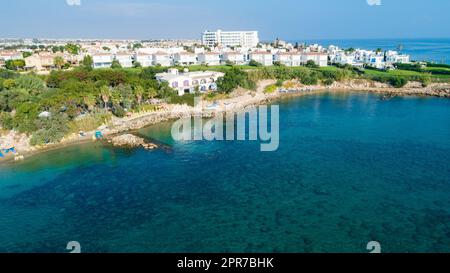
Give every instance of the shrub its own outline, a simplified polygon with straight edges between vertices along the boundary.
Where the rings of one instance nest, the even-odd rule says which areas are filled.
[[[69,132],[72,133],[77,133],[80,131],[89,131],[94,130],[103,124],[111,120],[111,114],[109,113],[95,113],[97,114],[88,115],[79,119],[72,120],[69,124]]]
[[[176,95],[178,94],[174,94],[169,98],[168,102],[172,104],[185,104],[190,106],[194,106],[194,98],[197,96],[194,94],[185,94],[182,96]]]
[[[120,118],[124,117],[125,116],[125,112],[123,108],[120,104],[114,103],[113,102],[112,112],[114,115]]]
[[[312,60],[308,60],[305,66],[309,68],[319,68],[319,66]]]
[[[254,90],[256,87],[256,83],[250,79],[248,74],[246,72],[239,68],[235,67],[233,67],[225,73],[225,76],[218,79],[217,83],[218,87],[219,90],[228,93],[239,87],[241,87],[247,89]]]
[[[249,66],[258,67],[262,67],[262,64],[254,60],[250,60],[249,65]]]
[[[408,83],[408,80],[402,77],[390,77],[388,81],[392,86],[396,88],[400,88],[404,86]]]
[[[328,79],[323,80],[323,84],[327,86],[329,86],[333,84],[334,82],[334,80],[330,78],[326,78]]]
[[[31,145],[37,145],[49,143],[54,143],[58,142],[66,135],[69,130],[68,121],[68,117],[63,114],[53,114],[50,118],[46,118],[40,119],[36,122],[37,128],[41,128],[35,132],[32,136],[30,141]]]
[[[13,122],[12,118],[10,114],[6,112],[1,112],[0,115],[0,128],[2,128],[8,130],[12,130],[13,128]]]
[[[275,85],[269,85],[265,87],[264,92],[264,93],[269,94],[275,92],[277,90],[277,86]]]

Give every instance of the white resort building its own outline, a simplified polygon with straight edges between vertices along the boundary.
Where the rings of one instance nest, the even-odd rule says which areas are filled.
[[[156,74],[156,79],[161,82],[167,82],[170,87],[178,91],[178,94],[181,96],[185,94],[193,93],[197,91],[201,92],[212,91],[217,91],[217,85],[216,83],[219,78],[224,76],[224,73],[219,72],[209,71],[190,72],[186,68],[184,72],[180,73],[178,69],[172,68],[166,73],[160,73]]]
[[[268,52],[264,52],[260,51],[261,52],[256,51],[249,54],[249,59],[257,62],[263,65],[264,66],[272,66],[273,64],[273,57],[272,53]]]
[[[213,52],[206,52],[198,55],[198,63],[207,65],[214,66],[220,65],[221,60],[220,55],[219,53]]]
[[[302,64],[306,64],[308,61],[312,61],[317,65],[321,67],[329,66],[328,65],[328,56],[326,53],[316,52],[305,52],[307,53],[302,53],[301,58],[302,56]]]
[[[153,58],[152,54],[144,53],[137,53],[136,58],[136,62],[137,62],[143,67],[148,67],[153,66]]]
[[[93,66],[95,69],[100,68],[107,68],[111,67],[114,57],[112,54],[106,53],[97,53],[92,56],[93,62]]]
[[[171,55],[167,53],[163,52],[160,51],[153,54],[152,53],[153,59],[153,65],[158,65],[165,66],[167,67],[172,65],[172,62]]]
[[[226,31],[218,30],[216,31],[205,31],[202,36],[202,44],[209,47],[223,46],[224,47],[235,47],[239,46],[245,48],[253,48],[257,46],[259,42],[258,31]]]
[[[302,56],[300,52],[278,52],[280,53],[275,54],[274,60],[282,64],[283,65],[291,67],[294,66],[300,66],[302,63]]]
[[[197,54],[188,52],[182,52],[174,54],[174,64],[179,65],[193,65],[197,64]]]
[[[227,52],[223,54],[223,60],[226,64],[228,62],[237,65],[243,65],[247,62],[246,59],[246,55],[242,53],[238,52]]]
[[[118,53],[115,55],[115,59],[119,62],[121,66],[125,68],[129,68],[133,66],[133,57],[131,54],[125,53]]]

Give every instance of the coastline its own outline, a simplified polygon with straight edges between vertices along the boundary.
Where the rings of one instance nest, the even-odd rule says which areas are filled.
[[[104,137],[108,138],[128,132],[132,132],[151,125],[181,118],[198,117],[208,118],[213,117],[217,114],[227,112],[239,112],[251,108],[266,104],[283,98],[296,97],[311,94],[326,92],[369,92],[394,96],[433,96],[437,97],[450,98],[450,84],[436,83],[431,84],[424,88],[421,83],[415,82],[409,82],[405,87],[399,88],[394,88],[386,84],[378,83],[365,80],[351,80],[343,82],[337,82],[329,86],[318,85],[314,86],[303,86],[297,82],[291,81],[291,87],[289,91],[283,92],[276,91],[270,94],[264,93],[265,87],[275,84],[275,80],[264,80],[259,82],[256,91],[240,89],[233,92],[230,98],[215,101],[216,108],[212,109],[209,108],[210,102],[202,100],[196,107],[192,107],[185,105],[171,105],[166,109],[154,112],[147,112],[135,114],[130,117],[113,119],[110,124],[99,127]],[[59,142],[35,147],[23,143],[27,141],[22,134],[20,137],[21,143],[15,146],[18,154],[26,158],[40,154],[48,151],[60,149],[69,146],[92,142],[96,131],[89,131],[82,137],[76,134],[68,135]],[[9,156],[0,160],[0,164],[8,162],[14,161],[14,157]]]

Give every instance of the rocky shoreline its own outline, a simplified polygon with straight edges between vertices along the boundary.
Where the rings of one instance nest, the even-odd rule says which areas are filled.
[[[123,134],[115,136],[107,138],[107,142],[112,144],[114,147],[131,148],[137,148],[141,147],[147,150],[153,150],[159,148],[157,144],[146,141],[144,138],[131,134]]]
[[[158,148],[156,144],[146,143],[145,140],[131,134],[121,135],[127,132],[138,130],[144,127],[167,121],[190,117],[201,117],[206,118],[213,117],[219,113],[228,112],[238,112],[264,104],[284,97],[305,95],[314,92],[344,92],[352,91],[373,92],[382,94],[397,95],[432,96],[450,98],[450,84],[436,83],[423,87],[421,83],[415,82],[409,82],[404,88],[393,88],[386,84],[364,80],[351,80],[343,82],[337,82],[329,86],[318,85],[316,86],[304,86],[296,82],[292,82],[289,92],[276,92],[269,94],[264,93],[264,88],[269,85],[274,84],[275,80],[264,80],[259,83],[256,91],[240,90],[236,90],[230,98],[217,101],[213,109],[210,106],[213,102],[203,101],[195,107],[191,107],[186,105],[170,105],[166,109],[156,112],[144,113],[136,114],[131,117],[121,118],[115,118],[110,124],[105,125],[98,129],[113,145],[135,147],[142,147],[150,150]],[[40,146],[30,146],[29,139],[26,135],[11,131],[0,137],[0,148],[7,148],[14,146],[18,152],[14,158],[19,160],[23,159],[23,155],[28,156],[41,152],[84,142],[92,141],[95,131],[87,132],[83,137],[75,134],[66,137],[59,143]],[[0,161],[0,162],[9,160],[7,158]]]

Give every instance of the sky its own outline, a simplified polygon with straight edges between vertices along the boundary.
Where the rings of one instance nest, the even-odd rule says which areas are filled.
[[[365,39],[388,38],[450,38],[450,0],[444,0],[226,0],[51,0],[0,0],[0,38],[103,38],[126,39],[199,39],[203,30],[259,30],[261,40],[267,41],[277,38],[288,40],[315,39]]]

